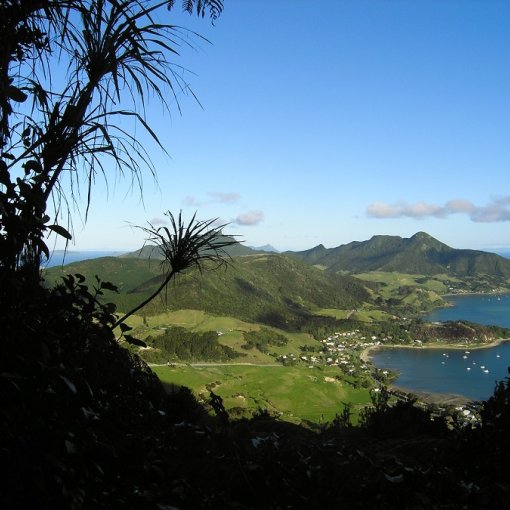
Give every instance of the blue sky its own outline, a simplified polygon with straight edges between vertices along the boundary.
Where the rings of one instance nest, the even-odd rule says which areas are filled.
[[[305,250],[322,242],[327,248],[381,234],[408,236],[423,230],[454,248],[510,249],[510,2],[491,0],[392,1],[292,0],[225,0],[225,11],[213,28],[207,21],[175,13],[168,19],[201,33],[211,44],[193,38],[195,51],[183,47],[177,62],[194,73],[188,80],[202,107],[189,95],[180,96],[181,115],[175,107],[169,116],[155,102],[146,115],[168,151],[168,157],[148,145],[159,176],[157,185],[147,174],[142,201],[137,190],[129,190],[130,181],[111,179],[108,190],[98,178],[87,225],[74,218],[75,244],[70,249],[135,249],[143,243],[143,235],[129,224],[158,223],[166,209],[206,219],[218,217],[227,224],[226,233],[238,235],[248,246],[271,244],[278,249]]]

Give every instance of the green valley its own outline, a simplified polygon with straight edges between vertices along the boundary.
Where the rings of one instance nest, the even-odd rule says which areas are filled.
[[[327,258],[321,257],[323,264],[318,265],[318,257],[324,250],[313,250],[313,257],[298,257],[292,254],[261,253],[234,246],[229,264],[226,269],[187,272],[168,285],[164,293],[127,320],[126,335],[139,339],[141,345],[130,345],[118,329],[121,343],[153,365],[155,372],[169,387],[188,386],[205,402],[208,391],[213,390],[222,398],[226,409],[233,416],[246,416],[264,410],[294,423],[330,420],[347,406],[352,406],[354,416],[369,401],[369,391],[391,380],[391,374],[383,374],[362,358],[362,351],[375,345],[480,344],[510,335],[507,330],[464,323],[433,325],[421,321],[422,313],[446,304],[443,295],[477,290],[491,292],[508,289],[508,279],[502,274],[461,275],[444,272],[435,274],[374,270],[360,272],[339,270],[337,262],[328,269]],[[140,251],[120,257],[108,257],[84,261],[46,270],[45,278],[53,286],[64,275],[81,274],[91,283],[96,276],[117,286],[118,293],[103,288],[101,300],[114,302],[120,312],[126,312],[147,297],[161,282],[161,261],[156,248],[146,247]],[[377,259],[388,255],[388,240],[382,235],[376,243],[370,242],[370,257]],[[421,241],[439,249],[443,245],[418,233],[413,242]],[[287,379],[295,389],[289,392]],[[390,244],[402,242],[392,238]]]

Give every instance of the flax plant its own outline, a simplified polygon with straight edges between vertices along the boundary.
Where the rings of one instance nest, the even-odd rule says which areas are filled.
[[[139,227],[147,236],[146,244],[156,245],[162,253],[164,258],[161,262],[161,267],[163,278],[159,287],[146,299],[115,322],[113,328],[120,326],[129,317],[145,306],[165,290],[170,282],[179,274],[191,268],[195,268],[202,272],[206,264],[212,264],[212,270],[227,266],[232,261],[226,249],[239,242],[231,237],[224,236],[222,232],[226,224],[217,226],[217,218],[203,221],[196,219],[196,212],[188,223],[184,222],[181,211],[176,219],[169,210],[164,214],[169,218],[170,228],[165,226],[156,227],[149,222],[147,226]]]
[[[0,261],[0,267],[16,270],[24,266],[32,266],[34,275],[38,272],[41,254],[49,254],[44,239],[51,231],[70,240],[72,228],[69,206],[79,209],[78,198],[85,197],[85,220],[91,203],[93,185],[101,175],[106,187],[112,178],[111,169],[121,176],[127,175],[142,192],[142,177],[147,171],[156,179],[156,172],[147,149],[138,140],[135,129],[140,125],[163,152],[164,146],[145,115],[146,101],[156,98],[167,111],[171,106],[179,110],[182,94],[193,94],[188,83],[186,69],[177,63],[180,48],[191,45],[201,36],[175,25],[158,21],[161,14],[176,2],[167,0],[5,0],[0,3]],[[208,11],[213,22],[224,8],[220,0],[184,0],[181,7],[187,12],[204,16]],[[67,229],[56,223],[62,216],[67,218]],[[52,205],[53,225],[48,214],[48,205]]]

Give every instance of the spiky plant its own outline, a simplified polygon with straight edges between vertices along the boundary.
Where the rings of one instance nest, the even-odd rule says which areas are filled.
[[[16,270],[24,266],[32,266],[37,274],[41,254],[48,251],[43,239],[50,230],[70,240],[71,234],[59,225],[49,225],[48,206],[52,205],[54,221],[67,211],[68,228],[72,227],[68,208],[81,194],[86,197],[85,218],[91,202],[92,187],[98,176],[102,176],[107,187],[111,169],[131,177],[133,183],[141,188],[143,170],[155,176],[156,172],[147,149],[137,139],[135,127],[140,124],[162,151],[164,148],[145,115],[146,100],[154,97],[168,110],[170,101],[179,108],[181,94],[192,94],[183,67],[175,62],[181,47],[190,45],[189,32],[175,25],[158,22],[157,13],[174,3],[167,0],[4,0],[0,5],[0,212],[0,267]],[[191,0],[181,4],[185,11],[203,16],[207,11],[214,22],[223,8],[219,0]]]
[[[164,291],[174,277],[190,268],[195,268],[202,272],[206,264],[212,264],[212,269],[217,269],[223,266],[227,266],[231,260],[226,248],[239,242],[231,237],[225,237],[222,232],[226,224],[218,225],[217,218],[203,221],[196,219],[196,212],[188,223],[185,222],[180,211],[177,219],[169,210],[165,214],[169,219],[170,227],[162,226],[157,227],[149,222],[147,226],[138,227],[147,235],[146,242],[157,246],[162,253],[164,258],[161,262],[161,269],[163,276],[162,283],[149,297],[116,321],[114,328],[124,323],[126,319],[142,308]]]

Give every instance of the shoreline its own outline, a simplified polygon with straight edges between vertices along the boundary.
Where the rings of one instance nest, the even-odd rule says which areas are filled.
[[[480,292],[470,291],[454,293],[450,293],[440,294],[441,297],[446,297],[469,296],[494,296],[509,295],[510,297],[510,291],[506,290],[502,291],[490,292]]]
[[[458,350],[467,349],[474,350],[497,347],[499,345],[506,342],[510,342],[510,338],[505,338],[503,339],[498,339],[486,344],[478,344],[474,345],[464,344],[449,344],[445,343],[443,344],[429,345],[425,344],[417,345],[382,344],[368,347],[361,351],[360,355],[360,359],[365,362],[371,362],[372,352],[383,348],[392,349],[445,349]]]
[[[445,304],[438,305],[432,307],[432,310],[423,312],[422,316],[427,317],[436,310],[443,309],[447,309],[455,307],[456,305],[448,300],[449,298],[453,298],[465,296],[467,297],[476,296],[510,296],[510,290],[504,290],[506,291],[490,292],[466,292],[450,293],[440,294],[441,299],[445,300]]]
[[[477,350],[497,347],[503,343],[510,342],[510,338],[498,339],[486,344],[477,345],[455,344],[425,345],[407,345],[387,344],[371,346],[363,350],[360,354],[361,361],[372,363],[373,352],[383,348],[392,349],[400,349],[457,350]],[[387,386],[391,390],[395,390],[410,394],[416,395],[419,401],[430,404],[434,403],[440,405],[464,405],[479,402],[463,395],[443,393],[438,393],[413,390],[391,383]]]

